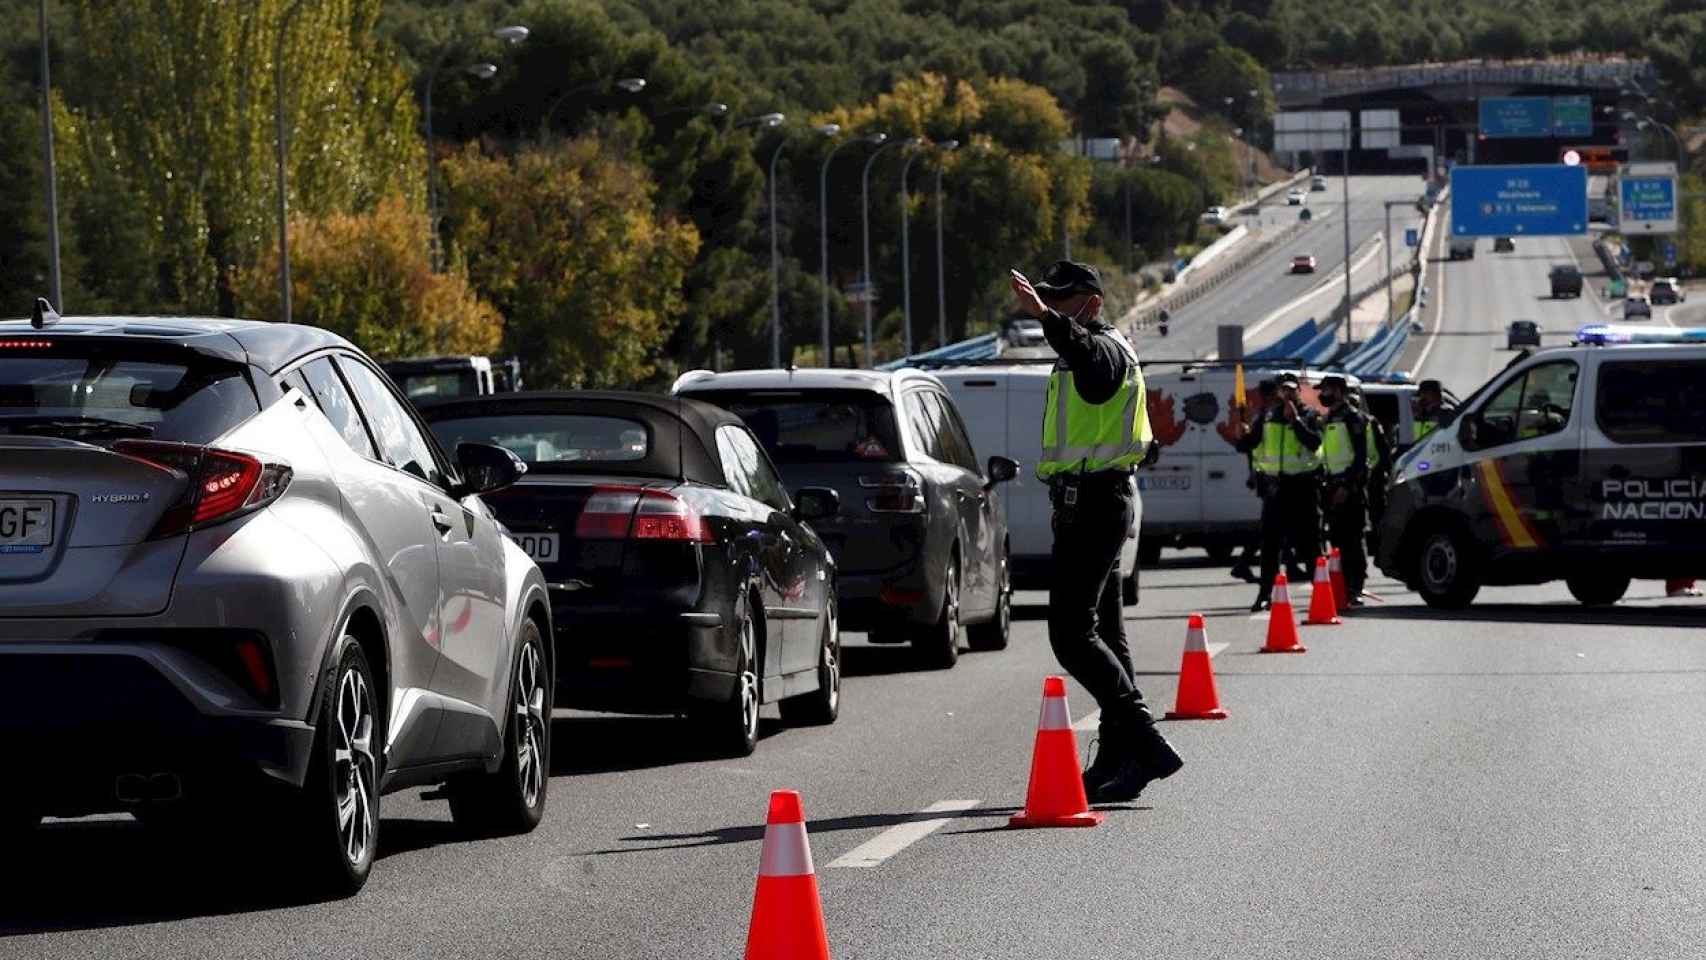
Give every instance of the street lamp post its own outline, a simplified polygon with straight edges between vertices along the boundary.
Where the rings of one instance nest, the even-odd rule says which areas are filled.
[[[902,232],[903,318],[903,356],[912,356],[911,288],[910,281],[909,199],[907,184],[910,167],[920,154],[914,152],[909,154],[902,169],[899,196]]]
[[[861,179],[862,216],[863,274],[865,364],[869,366],[872,360],[874,344],[873,318],[874,290],[870,267],[869,176],[873,165],[883,151],[894,146],[912,146],[920,142],[919,138],[912,138],[902,141],[888,141],[885,134],[884,141],[870,154],[863,168]]]
[[[936,257],[937,263],[938,347],[946,345],[945,272],[943,233],[943,200],[942,181],[943,165],[942,158],[938,157],[935,172]],[[959,145],[958,140],[947,140],[939,145],[944,152],[956,149]]]
[[[278,279],[281,301],[281,321],[287,323],[293,322],[291,282],[288,236],[287,168],[288,138],[285,121],[285,93],[284,42],[290,23],[308,0],[296,0],[281,17],[275,45],[275,135],[278,238],[280,262]]]
[[[772,296],[771,301],[772,312],[770,357],[772,367],[780,368],[779,256],[776,211],[776,163],[788,143],[785,137],[773,152],[768,165]],[[780,113],[772,113],[739,122],[738,127],[754,122],[766,129],[778,127],[786,117]]]
[[[827,230],[828,214],[827,177],[830,165],[836,153],[845,146],[860,141],[881,144],[887,137],[881,133],[836,143],[830,150],[820,166],[820,268],[822,365],[826,367],[833,366],[829,306],[828,251]],[[817,127],[818,132],[830,138],[840,133],[840,125],[831,123]]]
[[[60,259],[60,245],[57,218],[56,166],[54,152],[53,127],[50,95],[51,85],[46,6],[46,0],[38,2],[38,25],[40,37],[41,103],[44,163],[49,239],[50,292],[55,309],[62,312],[66,309],[63,298]]]
[[[438,218],[435,176],[434,138],[432,122],[433,114],[432,99],[437,77],[442,69],[449,50],[447,46],[436,58],[427,76],[424,99],[428,202],[432,265],[434,272],[441,270],[441,247],[438,235]],[[494,29],[492,36],[511,45],[519,43],[530,34],[527,26],[511,25]],[[487,81],[497,74],[499,68],[491,62],[478,62],[457,68],[470,76]]]
[[[578,95],[599,90],[609,85],[624,93],[636,94],[644,90],[648,81],[642,77],[628,77],[612,81],[602,80],[572,88],[554,100],[545,113],[541,122],[542,132],[550,129],[551,121],[558,109],[566,102]],[[712,107],[724,105],[712,104]]]

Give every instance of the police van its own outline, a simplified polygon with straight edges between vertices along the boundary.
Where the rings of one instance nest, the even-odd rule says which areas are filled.
[[[1237,451],[1236,364],[1228,361],[1186,363],[1159,361],[1145,364],[1149,418],[1162,452],[1154,466],[1137,474],[1146,509],[1140,557],[1145,565],[1157,562],[1162,546],[1182,548],[1201,547],[1216,561],[1228,560],[1236,548],[1253,541],[1259,534],[1261,504],[1256,494],[1247,455]],[[1300,378],[1300,400],[1324,415],[1316,387],[1325,376],[1342,375],[1353,392],[1361,392],[1364,407],[1380,419],[1396,442],[1406,444],[1414,439],[1414,423],[1410,400],[1415,388],[1408,383],[1372,384],[1338,371],[1295,367],[1245,368],[1248,414],[1252,419],[1260,406],[1257,383],[1289,372]]]
[[[975,448],[982,454],[1007,456],[1023,465],[1018,476],[1004,488],[1010,544],[1010,561],[1015,584],[1022,588],[1046,585],[1053,544],[1052,511],[1047,484],[1036,478],[1034,469],[1042,454],[1042,421],[1053,358],[1029,361],[1001,361],[985,364],[972,362],[959,366],[931,366],[931,370],[948,390],[961,414]],[[1119,560],[1124,602],[1131,605],[1138,600],[1137,553],[1141,535],[1146,535],[1143,499],[1134,495],[1134,519]]]
[[[1706,329],[1653,329],[1637,326],[1592,324],[1580,329],[1573,345],[1523,353],[1463,402],[1455,416],[1398,459],[1383,516],[1377,565],[1439,608],[1464,608],[1484,585],[1538,584],[1563,579],[1574,597],[1584,604],[1611,604],[1623,596],[1633,578],[1678,578],[1706,575]]]

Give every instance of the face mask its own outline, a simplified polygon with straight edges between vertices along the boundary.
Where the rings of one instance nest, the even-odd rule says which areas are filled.
[[[1087,298],[1078,310],[1074,314],[1071,318],[1075,322],[1080,320],[1091,305],[1091,300]]]

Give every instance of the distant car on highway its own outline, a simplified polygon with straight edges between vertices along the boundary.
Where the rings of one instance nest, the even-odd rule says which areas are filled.
[[[1312,177],[1310,190],[1313,192],[1322,192],[1328,189],[1327,177],[1320,175],[1316,175]]]
[[[1454,261],[1460,259],[1473,259],[1475,254],[1475,237],[1453,237],[1450,242],[1448,253],[1449,259]]]
[[[1686,292],[1676,277],[1661,277],[1653,280],[1649,288],[1649,299],[1652,304],[1674,304],[1686,300]]]
[[[1301,254],[1291,258],[1290,273],[1314,273],[1318,264],[1316,259],[1312,254]]]
[[[760,705],[775,702],[789,723],[834,723],[839,711],[840,657],[835,564],[811,524],[837,512],[835,491],[809,487],[790,495],[748,426],[728,412],[700,402],[640,393],[576,391],[516,393],[432,405],[424,410],[434,433],[447,448],[470,442],[501,445],[529,465],[525,478],[491,502],[499,518],[545,574],[553,613],[557,701],[560,706],[626,713],[686,713],[715,750],[744,757],[757,746]]]
[[[1030,318],[1018,318],[1009,321],[1006,326],[1004,337],[1010,346],[1039,346],[1046,342],[1042,321]]]
[[[224,856],[260,862],[277,877],[302,877],[318,895],[349,895],[363,885],[381,848],[383,793],[442,784],[455,824],[474,833],[525,833],[541,822],[550,778],[549,608],[540,569],[506,537],[483,496],[497,494],[525,471],[509,452],[479,443],[440,448],[381,370],[347,341],[321,328],[283,323],[167,318],[56,318],[0,324],[0,580],[0,730],[12,772],[0,804],[0,833],[33,827],[40,817],[128,811],[149,827],[202,836],[218,822],[231,825]]]
[[[1541,343],[1541,334],[1539,324],[1532,320],[1514,320],[1507,326],[1507,349],[1514,350],[1524,346],[1540,347]]]
[[[1651,304],[1646,297],[1638,295],[1626,296],[1623,302],[1623,318],[1626,320],[1638,318],[1643,319],[1651,319],[1652,315]]]
[[[1287,205],[1302,205],[1307,203],[1308,195],[1306,191],[1301,188],[1293,188],[1287,194]]]
[[[957,661],[963,632],[972,650],[1005,649],[1010,631],[1012,590],[1005,503],[1000,486],[1017,476],[1018,464],[998,455],[980,463],[956,405],[936,376],[913,369],[889,371],[820,370],[692,371],[679,377],[674,392],[720,406],[745,419],[792,489],[819,487],[837,491],[841,509],[812,521],[836,561],[838,610],[846,629],[868,631],[873,643],[911,643],[926,663],[949,668]]]
[[[1231,211],[1226,206],[1211,206],[1203,213],[1201,218],[1203,222],[1222,226],[1231,217]]]
[[[1555,299],[1580,297],[1583,289],[1583,274],[1577,266],[1565,264],[1553,266],[1549,272],[1550,295]]]
[[[1493,243],[1492,251],[1496,253],[1505,252],[1514,252],[1514,242],[1511,237],[1495,237]]]

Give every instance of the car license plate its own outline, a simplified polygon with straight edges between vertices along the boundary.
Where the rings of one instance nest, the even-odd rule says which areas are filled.
[[[54,502],[50,499],[0,499],[0,554],[28,554],[39,553],[52,543],[54,523]]]
[[[560,535],[555,533],[511,533],[512,539],[537,563],[554,563],[560,559]]]
[[[1149,475],[1138,477],[1140,490],[1175,491],[1189,490],[1191,485],[1191,479],[1189,475]]]

